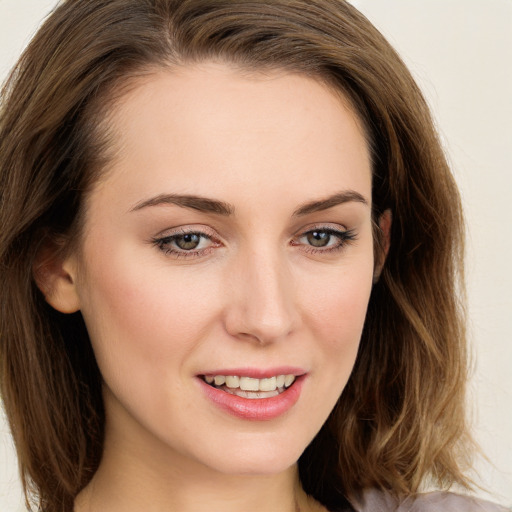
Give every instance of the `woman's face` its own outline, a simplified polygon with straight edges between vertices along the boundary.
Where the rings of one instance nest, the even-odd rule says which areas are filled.
[[[225,64],[205,64],[158,72],[140,81],[117,106],[112,119],[116,157],[89,196],[82,248],[67,261],[103,379],[107,424],[107,442],[137,457],[139,463],[160,458],[230,473],[274,473],[292,466],[326,419],[347,382],[355,360],[370,293],[374,268],[371,217],[371,176],[369,154],[359,121],[340,96],[313,79],[283,72],[245,74]]]

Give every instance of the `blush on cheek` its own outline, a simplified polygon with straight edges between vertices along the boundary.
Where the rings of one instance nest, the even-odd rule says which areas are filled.
[[[324,297],[322,312],[316,316],[316,330],[324,359],[321,366],[323,374],[327,369],[331,369],[331,384],[328,391],[333,406],[345,387],[354,366],[359,347],[367,309],[369,291],[367,286],[353,284],[349,287],[347,282],[341,294]]]
[[[112,257],[110,265],[100,264],[90,270],[95,273],[89,277],[88,281],[93,284],[87,290],[84,312],[84,318],[90,318],[91,337],[99,354],[108,346],[113,350],[122,350],[125,356],[149,362],[156,362],[175,357],[176,350],[198,337],[200,328],[206,324],[210,312],[207,306],[217,304],[202,280],[186,278],[164,266],[156,270],[150,267],[145,268],[136,261],[127,261]]]
[[[320,289],[315,293],[310,294],[309,307],[317,323],[324,327],[322,329],[330,339],[339,337],[340,333],[344,333],[351,339],[350,333],[361,333],[366,315],[371,288],[371,277],[369,273],[367,279],[363,273],[363,278],[348,277],[339,279],[339,284]],[[354,272],[354,276],[361,276],[361,273]]]

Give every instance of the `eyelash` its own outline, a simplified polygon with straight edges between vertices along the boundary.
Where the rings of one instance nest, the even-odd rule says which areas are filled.
[[[213,237],[202,231],[189,230],[183,229],[173,234],[163,237],[153,239],[153,243],[166,255],[170,255],[176,258],[190,258],[204,256],[210,253],[216,246],[221,245],[217,242],[215,242]],[[213,245],[203,249],[194,249],[190,250],[171,248],[171,244],[177,240],[187,235],[192,236],[197,236],[203,239],[209,240],[213,242]]]
[[[152,241],[163,253],[181,259],[205,256],[217,247],[221,245],[220,242],[216,242],[213,236],[201,231],[189,230],[183,229],[173,234],[159,238],[154,238]],[[339,230],[327,227],[317,226],[302,233],[294,239],[299,240],[315,232],[327,234],[328,236],[338,238],[338,242],[334,246],[320,247],[292,242],[294,246],[305,245],[303,250],[310,254],[331,254],[343,250],[349,244],[358,239],[354,229],[344,230]],[[191,250],[171,248],[171,244],[177,240],[187,235],[192,236],[196,236],[211,241],[212,245],[202,249],[191,249]]]
[[[310,254],[328,254],[338,252],[346,248],[346,246],[356,240],[357,238],[355,230],[351,229],[345,230],[340,230],[323,226],[318,226],[303,232],[297,239],[303,238],[310,234],[317,232],[326,234],[332,237],[336,237],[339,241],[332,246],[324,247],[317,247],[310,245],[305,245],[303,250]],[[298,243],[293,243],[293,245],[301,245]]]

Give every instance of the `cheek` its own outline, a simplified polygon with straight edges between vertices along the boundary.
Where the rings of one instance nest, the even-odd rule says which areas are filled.
[[[346,383],[354,365],[366,316],[367,308],[372,286],[373,272],[373,259],[365,258],[352,265],[348,265],[332,276],[329,281],[325,280],[321,283],[319,279],[312,282],[302,293],[305,298],[303,302],[304,312],[303,316],[314,340],[317,348],[317,357],[321,359],[318,363],[328,385],[332,386],[333,396],[339,395]]]
[[[136,371],[155,371],[159,368],[171,368],[162,364],[164,360],[172,361],[174,365],[190,350],[195,342],[199,342],[207,330],[210,314],[207,305],[217,303],[208,297],[209,289],[205,284],[199,291],[196,280],[169,274],[169,269],[163,265],[155,268],[155,262],[145,262],[136,256],[126,256],[126,252],[117,255],[112,253],[105,260],[89,266],[87,280],[91,285],[83,287],[82,302],[82,311],[99,364],[104,374],[113,368],[115,372],[127,371],[131,374]]]
[[[318,277],[308,282],[301,292],[305,311],[309,311],[308,318],[323,334],[322,338],[336,345],[342,340],[348,340],[359,339],[366,314],[373,278],[373,259],[365,258],[352,265],[346,265],[325,278]]]
[[[325,421],[341,395],[351,374],[357,355],[372,286],[373,270],[373,260],[370,252],[360,254],[360,258],[347,261],[336,269],[329,268],[304,282],[300,289],[303,325],[307,332],[308,346],[311,364],[311,394],[308,411],[311,418],[319,418],[321,424]],[[312,427],[312,437],[319,426],[317,422]]]

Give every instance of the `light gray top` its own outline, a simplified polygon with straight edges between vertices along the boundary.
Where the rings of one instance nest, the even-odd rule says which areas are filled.
[[[400,501],[392,496],[381,491],[373,489],[364,492],[361,498],[352,502],[353,505],[357,512],[506,512],[512,510],[493,503],[470,496],[447,492],[440,491],[421,494],[414,498],[410,497]]]

